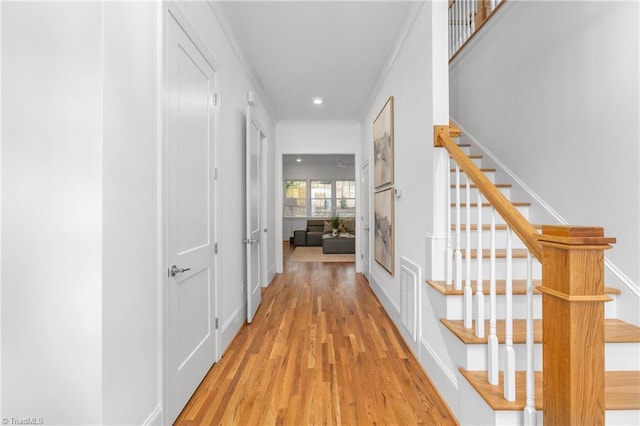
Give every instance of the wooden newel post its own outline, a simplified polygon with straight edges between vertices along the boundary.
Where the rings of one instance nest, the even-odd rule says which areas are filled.
[[[604,250],[611,248],[610,243],[615,243],[615,238],[605,238],[603,229],[595,227],[543,226],[541,235],[536,236],[542,247],[542,286],[538,288],[542,293],[543,327],[543,389],[544,425],[603,425],[605,420],[604,391],[604,302],[610,300],[604,293]]]

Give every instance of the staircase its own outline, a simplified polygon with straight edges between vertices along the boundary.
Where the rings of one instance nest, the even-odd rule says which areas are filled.
[[[489,292],[489,235],[487,221],[491,214],[491,206],[483,201],[480,207],[477,201],[477,187],[470,184],[471,214],[467,216],[465,177],[461,170],[460,218],[462,271],[463,286],[469,270],[474,298],[471,328],[465,328],[464,289],[455,289],[453,276],[450,283],[428,280],[427,292],[434,312],[440,319],[442,332],[452,361],[459,370],[458,376],[460,409],[457,415],[461,424],[525,424],[532,419],[525,415],[526,396],[525,373],[527,366],[526,331],[527,304],[526,293],[527,263],[527,247],[514,233],[512,244],[513,250],[512,285],[513,348],[515,352],[515,401],[507,401],[503,395],[503,374],[505,363],[505,323],[506,311],[505,294],[507,225],[499,218],[495,227],[496,255],[496,323],[499,348],[498,366],[501,372],[498,386],[488,383],[488,346],[490,301]],[[640,425],[640,328],[616,318],[616,299],[620,291],[606,286],[605,292],[612,300],[604,304],[605,378],[605,424],[626,425]],[[535,422],[542,425],[543,415],[542,296],[538,290],[533,290],[533,368],[535,372],[535,405]],[[457,145],[524,217],[528,221],[530,204],[527,200],[511,201],[511,184],[495,181],[497,170],[483,167],[483,159],[470,144],[461,144],[459,134],[453,138]],[[482,290],[486,315],[483,337],[477,337],[476,275],[478,270],[482,271]],[[534,288],[541,285],[541,266],[536,260],[532,271]],[[456,216],[455,184],[451,184],[451,216]],[[482,267],[477,267],[478,232],[482,232],[480,242],[482,249]],[[478,208],[482,208],[482,226],[477,226]],[[451,182],[455,182],[455,163],[452,159]],[[455,242],[456,224],[451,224],[451,236]],[[451,129],[450,134],[454,137],[456,129]],[[471,239],[465,238],[468,228]],[[472,251],[466,250],[469,243]],[[468,255],[473,259],[467,263]]]

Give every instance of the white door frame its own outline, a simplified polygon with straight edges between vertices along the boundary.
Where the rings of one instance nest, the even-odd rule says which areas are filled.
[[[258,147],[258,203],[259,239],[257,267],[258,267],[257,278],[258,283],[261,288],[266,286],[265,279],[262,278],[266,276],[266,248],[268,239],[264,229],[266,229],[266,222],[264,219],[266,212],[265,202],[266,198],[264,194],[266,187],[265,177],[266,173],[264,165],[265,161],[265,146],[268,139],[267,134],[261,120],[257,117],[257,110],[252,103],[248,104],[247,121],[247,130],[246,139],[250,137],[248,132],[252,122],[259,134]],[[248,253],[249,248],[248,246],[245,261],[246,270],[245,275],[245,290],[247,298],[247,323],[249,318],[251,285],[249,281],[249,272],[250,266],[248,262],[249,258]],[[249,217],[245,212],[246,220],[246,233],[250,233],[249,226]],[[250,197],[246,193],[247,189],[245,186],[245,195],[247,204]],[[247,186],[249,176],[248,169],[246,171]],[[246,239],[251,239],[251,234],[245,236]],[[251,316],[253,321],[253,314]]]
[[[365,273],[364,264],[364,255],[367,256],[366,262],[368,268],[366,276],[370,282],[371,268],[371,230],[370,232],[371,224],[371,213],[372,209],[371,200],[371,170],[370,166],[371,162],[368,156],[360,165],[359,173],[360,187],[359,185],[360,192],[358,197],[361,203],[366,203],[367,209],[367,217],[363,219],[369,226],[367,246],[367,253],[363,253],[363,244],[364,234],[360,240],[360,250],[363,257],[361,260],[361,272]],[[362,186],[362,180],[366,177],[362,175],[362,169],[367,166],[368,174],[366,181],[369,187]],[[362,231],[364,224],[362,218],[360,218],[360,225],[358,229]],[[358,203],[360,210],[362,213],[362,204]]]
[[[177,7],[171,3],[160,3],[158,10],[158,63],[159,67],[158,78],[158,154],[157,162],[158,172],[158,260],[160,269],[158,279],[160,289],[158,293],[159,349],[159,375],[162,425],[167,423],[168,392],[170,372],[168,349],[169,322],[168,317],[168,279],[169,257],[167,241],[168,227],[168,189],[167,180],[168,108],[166,101],[168,88],[167,75],[167,23],[169,19],[175,19],[205,58],[216,73],[215,92],[220,94],[220,86],[218,73],[220,68],[193,28]],[[211,209],[211,242],[217,244],[219,233],[220,193],[217,172],[219,168],[220,136],[220,114],[219,101],[215,100],[218,104],[214,112],[213,122],[214,130],[211,152],[213,158],[211,175],[215,178],[211,183],[213,193],[212,198],[214,205]],[[212,319],[217,319],[219,310],[219,267],[218,256],[214,255],[212,262],[214,273],[211,277],[214,297]],[[215,348],[213,364],[221,359],[221,332],[213,323]]]
[[[267,151],[269,147],[269,138],[263,129],[261,129],[260,152],[260,158],[259,160],[261,169],[260,176],[260,225],[262,230],[261,234],[260,257],[260,262],[259,266],[260,274],[260,282],[262,287],[266,287],[269,285],[268,278],[268,246],[270,243],[268,224],[268,196],[267,192],[268,184],[268,174],[267,170],[268,166],[268,158]]]

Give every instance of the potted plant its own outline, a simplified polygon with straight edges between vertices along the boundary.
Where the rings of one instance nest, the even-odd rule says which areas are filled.
[[[338,228],[340,225],[340,218],[338,213],[335,213],[330,217],[329,222],[331,224],[332,228],[332,234],[334,237],[338,235]]]

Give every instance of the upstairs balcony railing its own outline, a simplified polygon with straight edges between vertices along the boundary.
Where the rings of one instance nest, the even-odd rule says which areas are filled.
[[[544,413],[544,424],[604,424],[604,302],[609,300],[604,289],[604,252],[616,239],[605,238],[603,228],[568,226],[543,225],[540,232],[527,220],[452,139],[449,126],[434,126],[434,146],[445,148],[455,163],[455,183],[449,185],[455,195],[449,191],[449,205],[455,207],[454,219],[449,213],[446,283],[463,292],[464,327],[471,329],[475,320],[475,336],[484,338],[486,317],[484,312],[483,279],[488,273],[482,270],[483,258],[489,256],[489,335],[487,341],[487,381],[493,385],[503,384],[504,400],[514,401],[516,397],[516,373],[513,343],[512,268],[513,249],[511,241],[514,233],[524,245],[527,253],[526,366],[526,406],[524,410],[524,424],[536,425],[533,350],[534,329],[532,265],[535,257],[542,267],[542,285],[537,288],[542,294]],[[505,349],[503,378],[499,380],[498,341],[496,334],[496,225],[497,219],[506,230],[505,329],[504,335]],[[490,232],[488,250],[483,250],[483,230]],[[471,248],[471,228],[477,231],[476,248]],[[567,392],[574,383],[580,383],[581,392]],[[471,207],[476,207],[477,217],[471,217]],[[490,218],[483,217],[483,207],[488,210]],[[461,218],[461,207],[466,210],[466,218]],[[477,194],[471,199],[472,187]],[[467,199],[462,201],[461,188]],[[475,280],[475,295],[472,287]],[[464,231],[466,242],[462,241]]]
[[[495,11],[507,1],[505,0],[449,0],[449,58],[452,59],[462,48],[465,44],[484,24]]]

